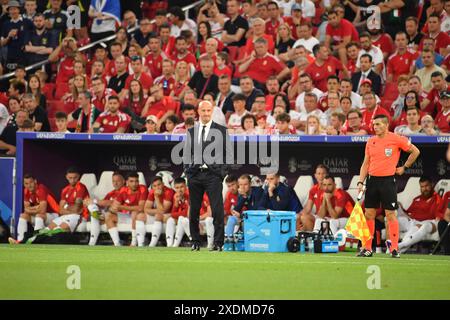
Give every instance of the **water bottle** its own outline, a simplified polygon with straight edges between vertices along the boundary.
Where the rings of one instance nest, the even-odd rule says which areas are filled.
[[[314,252],[313,241],[311,237],[309,237],[308,236],[307,241],[308,252],[312,253]]]
[[[299,252],[301,253],[305,253],[305,238],[302,234],[300,237],[300,248]]]

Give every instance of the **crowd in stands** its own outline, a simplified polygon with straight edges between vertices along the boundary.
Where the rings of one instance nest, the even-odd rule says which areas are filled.
[[[228,127],[232,134],[364,135],[373,134],[372,119],[379,114],[388,115],[391,130],[403,135],[449,135],[450,93],[447,83],[450,57],[450,1],[446,0],[371,0],[274,0],[208,0],[186,14],[180,7],[168,5],[168,1],[143,1],[141,8],[121,11],[120,0],[107,0],[105,6],[99,8],[95,1],[31,0],[10,1],[1,0],[0,74],[15,73],[1,81],[0,104],[0,153],[15,154],[15,132],[20,131],[38,131],[106,133],[182,134],[195,123],[197,104],[203,100],[210,100],[215,106],[213,120]],[[80,27],[71,25],[71,12],[65,10],[71,5],[82,7]],[[81,50],[83,46],[109,36],[116,37],[86,50]],[[24,67],[46,59],[51,63],[26,71]],[[372,19],[379,12],[381,19]]]

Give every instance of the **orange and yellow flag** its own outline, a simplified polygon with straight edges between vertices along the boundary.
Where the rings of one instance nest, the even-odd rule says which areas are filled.
[[[372,236],[367,225],[366,219],[362,209],[360,203],[357,201],[347,222],[345,229],[347,231],[362,242],[363,248],[366,242],[372,238]]]

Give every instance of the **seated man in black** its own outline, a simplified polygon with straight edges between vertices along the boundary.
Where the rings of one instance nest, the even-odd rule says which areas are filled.
[[[260,202],[263,195],[263,189],[260,187],[251,187],[251,179],[249,175],[245,174],[238,179],[238,198],[236,206],[231,210],[232,215],[229,216],[227,222],[225,229],[225,237],[232,237],[234,233],[235,226],[240,223],[241,219],[241,213],[246,210],[257,210],[259,202]]]
[[[261,200],[258,206],[260,210],[271,209],[269,210],[284,211],[292,211],[296,213],[300,212],[302,210],[302,206],[300,202],[298,197],[292,187],[280,182],[280,177],[279,173],[274,173],[272,174],[268,174],[266,177],[267,186],[264,188],[264,192]]]
[[[33,94],[25,94],[23,97],[23,101],[24,107],[29,113],[29,117],[34,123],[35,127],[35,131],[49,132],[51,131],[50,124],[48,119],[47,112],[43,108],[39,106],[37,100]]]

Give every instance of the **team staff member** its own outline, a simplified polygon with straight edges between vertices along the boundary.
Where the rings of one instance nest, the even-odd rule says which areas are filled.
[[[402,175],[406,169],[411,167],[416,160],[420,153],[417,147],[410,143],[408,139],[395,134],[388,131],[389,123],[387,116],[383,115],[378,115],[374,117],[373,124],[375,135],[366,142],[365,157],[360,170],[360,180],[358,183],[358,188],[360,192],[364,189],[364,182],[367,176],[365,203],[367,224],[372,236],[375,230],[375,223],[376,211],[379,207],[380,203],[385,211],[387,220],[389,227],[389,238],[392,242],[391,251],[391,256],[395,258],[399,257],[398,249],[399,231],[399,226],[395,211],[398,207],[397,202],[397,194],[394,174]],[[362,257],[372,257],[372,240],[368,240],[357,256]],[[409,157],[403,166],[397,167],[400,156],[401,150],[410,153]]]
[[[268,184],[264,191],[262,198],[258,206],[260,210],[265,210],[267,209],[281,211],[293,211],[299,213],[303,209],[299,200],[294,190],[289,186],[285,184],[280,182],[280,176],[279,173],[269,174],[265,177]]]
[[[231,214],[228,219],[225,229],[225,235],[228,237],[232,237],[234,233],[235,226],[241,221],[241,213],[246,210],[257,210],[258,206],[263,194],[263,189],[257,186],[253,187],[251,185],[251,179],[249,175],[245,174],[238,179],[238,198],[236,206],[231,210]]]

